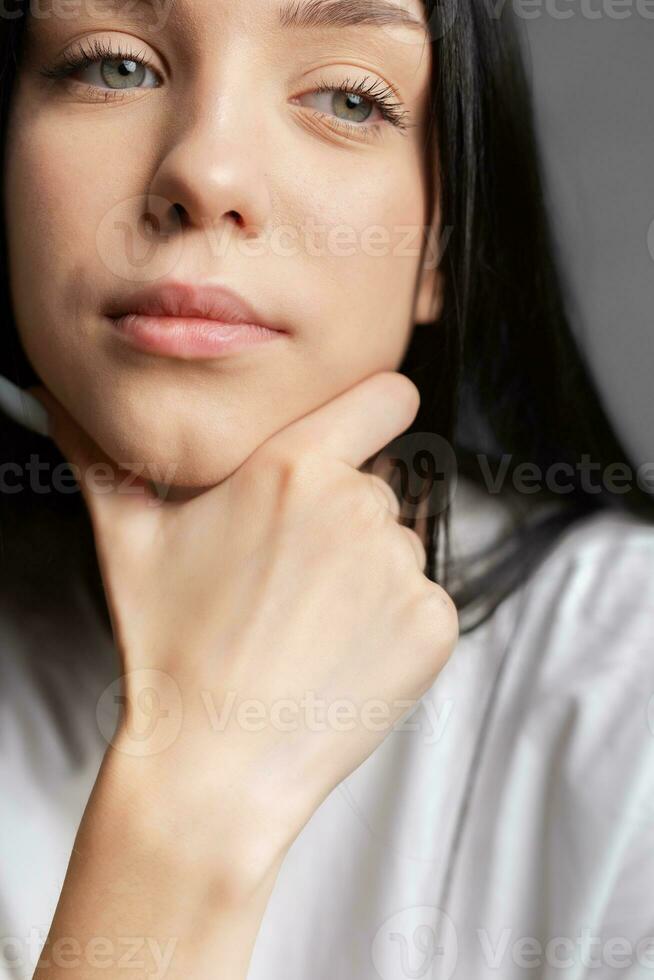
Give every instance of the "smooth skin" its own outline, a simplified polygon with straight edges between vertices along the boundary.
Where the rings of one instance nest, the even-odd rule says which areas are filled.
[[[267,440],[233,476],[191,501],[155,504],[145,482],[138,493],[121,491],[124,473],[98,483],[96,463],[111,464],[45,389],[32,389],[51,413],[54,440],[77,470],[92,520],[104,584],[125,680],[126,707],[86,809],[48,941],[51,947],[71,936],[86,950],[96,937],[144,936],[162,950],[176,937],[166,976],[177,979],[210,977],[245,978],[262,915],[287,850],[326,795],[370,755],[406,711],[431,686],[458,642],[457,610],[446,592],[424,576],[425,552],[417,534],[397,522],[397,501],[386,482],[358,467],[411,424],[420,403],[416,387],[401,374],[385,372],[369,378]],[[218,733],[209,724],[203,694],[223,706],[232,694],[270,709],[281,702],[300,705],[308,691],[325,704],[385,702],[389,710],[385,726],[313,727],[299,712],[298,723],[282,730],[274,724],[251,727],[233,715]],[[150,747],[133,736],[140,695],[155,688],[160,717],[180,716],[172,741],[153,730]],[[82,958],[79,970],[51,965],[36,970],[35,978],[108,976]]]
[[[175,0],[163,27],[130,1],[115,0],[121,14],[91,17],[92,0],[67,4],[68,17],[42,16],[32,22],[11,110],[4,184],[11,288],[15,318],[23,346],[42,381],[107,455],[188,492],[214,485],[232,473],[266,438],[376,371],[398,369],[415,324],[431,323],[440,310],[440,278],[431,247],[426,268],[419,253],[432,215],[428,213],[424,147],[432,49],[421,32],[409,27],[279,28],[277,11],[282,0]],[[107,324],[106,310],[143,285],[167,279],[219,283],[239,292],[267,317],[288,327],[288,338],[237,356],[204,362],[129,353]],[[109,91],[97,64],[56,82],[40,75],[63,55],[88,49],[92,39],[129,48],[152,62],[138,89]],[[359,83],[367,78],[377,86],[395,85],[411,128],[401,131],[375,113],[355,131],[342,129],[352,114],[316,89],[319,84]],[[160,241],[143,232],[146,204],[159,220]],[[422,17],[421,0],[412,0],[404,8]]]
[[[124,677],[125,709],[84,813],[46,950],[72,936],[84,949],[93,937],[148,936],[163,949],[176,939],[167,977],[245,979],[259,924],[284,855],[322,799],[378,746],[399,716],[394,703],[419,698],[434,681],[459,638],[456,610],[446,593],[424,576],[425,551],[417,535],[398,523],[398,502],[384,480],[363,471],[365,462],[411,425],[420,399],[413,383],[396,373],[415,325],[436,321],[442,300],[439,270],[421,266],[421,233],[436,216],[427,214],[425,131],[431,52],[425,36],[408,26],[280,29],[277,0],[175,0],[166,18],[149,18],[131,2],[106,15],[83,3],[32,21],[11,108],[4,186],[13,310],[23,345],[44,385],[33,389],[52,415],[54,440],[81,476]],[[231,286],[289,333],[271,344],[209,362],[128,353],[107,325],[107,306],[144,283],[171,278]],[[372,698],[392,709],[385,729],[249,728],[233,718],[218,733],[210,726],[202,693],[209,691],[218,706],[233,693],[269,707],[283,700],[299,703],[306,693],[360,707]],[[129,45],[148,59],[159,84],[107,96],[97,65],[56,81],[40,74],[89,38]],[[403,132],[384,119],[343,127],[318,85],[367,78],[394,86],[411,125]],[[155,687],[160,704],[178,713],[179,726],[169,745],[135,739],[140,694]],[[41,965],[37,977],[149,976],[158,967],[98,966],[87,957],[78,965]],[[141,264],[124,227],[139,226],[145,202],[153,204],[166,234]],[[311,248],[309,225],[354,232],[355,249]],[[88,475],[94,463],[137,471],[131,494]],[[268,241],[280,227],[300,232],[291,251],[268,244],[253,257],[245,244]],[[391,248],[365,248],[364,235],[372,229],[387,229]],[[392,0],[421,19],[421,0]],[[165,478],[170,492],[156,501],[151,481]]]

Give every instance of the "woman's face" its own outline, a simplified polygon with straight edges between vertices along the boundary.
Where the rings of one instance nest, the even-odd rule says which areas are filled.
[[[31,363],[46,386],[111,458],[154,479],[181,487],[207,487],[229,476],[267,437],[374,372],[399,368],[414,326],[439,315],[432,301],[435,271],[421,267],[421,246],[429,223],[425,149],[431,50],[426,31],[382,17],[379,23],[354,23],[354,5],[331,0],[284,3],[280,0],[42,0],[30,15],[7,137],[4,187],[12,300],[20,337]],[[143,352],[120,337],[108,314],[138,290],[172,282],[221,285],[239,293],[265,318],[287,330],[274,341],[209,359]],[[60,79],[41,74],[82,51],[97,59]],[[340,12],[343,23],[290,25],[290,13]],[[425,23],[422,0],[385,0],[391,6]],[[380,93],[407,128],[397,127],[367,93]],[[378,3],[364,0],[360,8],[369,21]]]

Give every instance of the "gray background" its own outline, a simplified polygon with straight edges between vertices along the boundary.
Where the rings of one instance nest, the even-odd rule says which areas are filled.
[[[635,0],[622,0],[622,6],[607,0],[578,0],[552,0],[528,3],[515,0],[512,5],[520,23],[533,87],[538,125],[558,243],[575,302],[576,328],[612,420],[636,466],[654,459],[654,407],[652,402],[654,279],[654,2],[649,0],[644,17]],[[556,11],[574,12],[567,20],[556,17]],[[601,17],[589,19],[588,9]]]

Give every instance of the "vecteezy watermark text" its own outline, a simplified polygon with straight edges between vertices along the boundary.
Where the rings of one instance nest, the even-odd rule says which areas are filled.
[[[572,493],[579,486],[585,493],[595,495],[605,492],[622,495],[631,491],[635,481],[639,489],[645,492],[654,492],[654,462],[645,462],[635,469],[625,462],[612,462],[605,465],[593,460],[590,454],[582,454],[574,464],[560,460],[544,467],[532,462],[522,461],[511,470],[510,482],[514,490],[524,494],[535,494],[545,488],[552,493],[566,495]],[[497,469],[493,473],[488,457],[484,454],[475,454],[488,492],[495,494],[500,493],[506,483],[513,454],[502,454]]]
[[[156,980],[163,980],[169,969],[179,938],[170,938],[164,945],[159,938],[140,936],[111,937],[95,935],[83,943],[73,936],[60,936],[54,941],[48,940],[42,929],[31,927],[26,936],[0,936],[0,962],[5,962],[14,970],[25,971],[28,967],[31,973],[38,963],[40,970],[50,968],[78,970],[83,967],[106,970],[140,970],[140,975]]]
[[[269,700],[244,696],[232,688],[219,694],[205,688],[198,692],[200,715],[204,714],[208,731],[223,734],[229,727],[256,734],[268,728],[282,734],[305,730],[312,733],[361,731],[376,732],[417,732],[426,745],[432,745],[441,740],[455,708],[453,698],[441,699],[438,703],[430,696],[414,699],[394,699],[372,698],[361,701],[346,697],[327,699],[314,690],[308,689],[297,696]],[[182,730],[189,703],[185,702],[177,682],[168,672],[152,669],[138,669],[114,680],[103,692],[96,707],[96,720],[103,736],[110,744],[119,744],[121,751],[134,756],[149,756],[161,753],[174,744]],[[127,708],[122,725],[117,726],[119,710]]]
[[[39,496],[55,492],[68,495],[79,493],[82,470],[76,463],[64,462],[53,465],[47,460],[42,460],[37,453],[32,453],[28,462],[22,463],[11,461],[0,464],[0,494],[15,495],[28,489]],[[120,462],[115,466],[105,462],[96,462],[84,469],[84,478],[90,490],[101,495],[113,492],[121,494],[144,494],[144,487],[136,481],[146,473],[146,463]],[[177,471],[177,463],[158,470],[153,477],[160,488],[159,496],[153,491],[147,503],[152,506],[161,506],[165,497],[165,487],[170,486]],[[154,469],[150,463],[147,472],[152,473]]]
[[[13,20],[28,15],[36,20],[56,19],[69,22],[83,17],[89,20],[105,20],[109,17],[119,18],[128,16],[131,23],[140,21],[151,31],[161,31],[167,22],[175,0],[151,0],[146,5],[140,0],[65,0],[31,0],[18,6],[15,0],[0,0],[0,19]]]

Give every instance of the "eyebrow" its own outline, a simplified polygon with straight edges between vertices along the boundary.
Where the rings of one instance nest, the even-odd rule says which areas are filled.
[[[279,22],[283,29],[330,28],[343,28],[368,25],[380,28],[387,26],[403,26],[429,34],[428,26],[419,18],[403,7],[389,0],[285,0],[279,11]],[[128,0],[128,10],[141,9],[151,9],[157,12],[166,7],[171,9],[175,4],[175,0]],[[109,6],[122,6],[125,0],[103,0]]]
[[[367,25],[382,27],[390,25],[407,26],[427,33],[427,26],[419,19],[407,10],[387,0],[303,0],[287,0],[280,9],[280,24],[285,28],[344,27]]]

